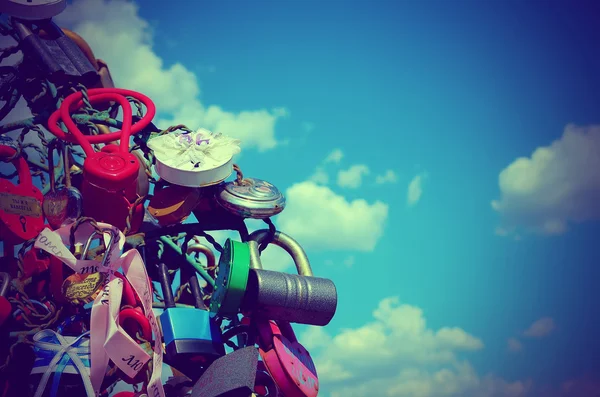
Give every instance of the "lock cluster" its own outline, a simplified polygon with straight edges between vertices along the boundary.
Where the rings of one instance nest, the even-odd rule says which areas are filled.
[[[4,120],[19,100],[25,99],[32,117],[14,122],[0,121],[0,237],[3,255],[0,259],[0,364],[0,397],[110,396],[193,397],[246,396],[317,397],[319,390],[317,369],[310,354],[295,335],[292,324],[327,326],[337,311],[337,289],[331,280],[314,276],[307,254],[295,239],[277,228],[271,219],[286,209],[286,198],[274,184],[262,179],[245,176],[234,160],[244,144],[237,139],[201,128],[194,130],[182,125],[161,129],[152,122],[157,111],[152,99],[140,92],[115,87],[106,63],[97,58],[82,36],[56,25],[51,19],[67,7],[64,0],[26,2],[7,0],[0,5],[0,34],[13,39],[16,45],[0,50],[0,60],[14,54],[21,56],[13,65],[0,67],[0,120]],[[264,269],[261,253],[272,243],[289,253],[297,269],[294,274]],[[264,229],[248,230],[248,219],[263,220]],[[216,231],[229,231],[230,238],[218,242],[211,234]]]

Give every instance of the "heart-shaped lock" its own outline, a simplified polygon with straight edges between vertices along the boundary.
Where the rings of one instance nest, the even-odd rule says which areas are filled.
[[[259,353],[269,373],[279,388],[286,397],[316,397],[319,390],[319,384],[316,368],[308,350],[298,342],[292,328],[289,323],[281,323],[284,333],[273,321],[263,320],[257,321],[260,338]]]
[[[50,185],[50,191],[44,195],[43,210],[44,215],[51,227],[55,229],[59,228],[66,216],[68,202],[67,191],[64,189],[56,190],[55,179],[54,152],[57,146],[57,140],[55,139],[50,142],[48,146],[48,162]]]
[[[24,157],[20,156],[11,161],[18,171],[19,184],[15,185],[6,179],[0,179],[0,240],[16,245],[35,238],[41,231],[44,227],[44,220],[42,212],[42,205],[43,197],[41,191],[33,185],[32,179],[29,167]],[[0,158],[9,158],[16,155],[16,150],[12,145],[8,145],[5,138],[0,143]]]

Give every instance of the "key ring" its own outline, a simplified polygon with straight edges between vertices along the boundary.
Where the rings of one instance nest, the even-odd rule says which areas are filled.
[[[105,134],[85,136],[78,128],[71,118],[71,112],[83,106],[83,94],[79,92],[74,93],[65,98],[59,109],[52,113],[48,120],[48,130],[58,138],[73,143],[80,145],[87,156],[95,152],[91,144],[112,142],[119,139],[121,152],[128,152],[129,146],[129,137],[138,133],[149,125],[156,113],[156,107],[150,98],[135,91],[116,88],[96,88],[87,90],[90,103],[113,101],[118,102],[123,110],[122,130]],[[146,112],[142,119],[134,124],[132,122],[132,110],[126,95],[141,101],[146,107]],[[58,125],[59,120],[63,122],[67,128],[68,133],[64,132]]]

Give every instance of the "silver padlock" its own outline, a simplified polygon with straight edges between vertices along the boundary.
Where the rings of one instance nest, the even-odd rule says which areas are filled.
[[[254,231],[249,237],[250,259],[250,269],[246,291],[243,302],[242,311],[251,311],[253,315],[272,320],[321,326],[327,325],[335,314],[337,306],[337,290],[334,283],[329,279],[314,277],[307,255],[298,242],[286,234],[278,231],[273,235],[272,243],[284,249],[293,259],[297,269],[297,275],[263,269],[258,247],[269,235],[269,229]]]

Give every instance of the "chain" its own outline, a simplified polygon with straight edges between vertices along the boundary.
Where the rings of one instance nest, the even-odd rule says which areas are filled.
[[[240,167],[236,164],[233,164],[233,168],[236,173],[236,184],[238,185],[242,185],[244,180],[243,174]]]
[[[266,223],[267,224],[269,229],[268,233],[266,237],[260,245],[259,248],[259,252],[263,252],[267,247],[273,240],[277,231],[275,226],[269,217],[265,219],[263,219],[264,223]]]
[[[95,232],[99,234],[103,234],[103,229],[100,228],[97,223],[93,218],[89,217],[80,217],[73,223],[70,232],[69,239],[70,249],[72,253],[74,253],[75,245],[75,234],[79,226],[85,223],[89,223],[93,227]],[[118,243],[116,239],[112,244]]]
[[[196,231],[196,236],[194,236],[194,240],[198,243],[201,243],[198,239],[197,237],[200,236],[206,239],[214,248],[217,252],[222,253],[223,251],[223,247],[209,234],[203,231]]]
[[[147,198],[147,196],[138,196],[138,197],[131,206],[129,210],[129,212],[126,219],[126,226],[124,230],[124,235],[127,235],[131,229],[131,219],[133,216],[133,214],[140,204],[142,204]]]

